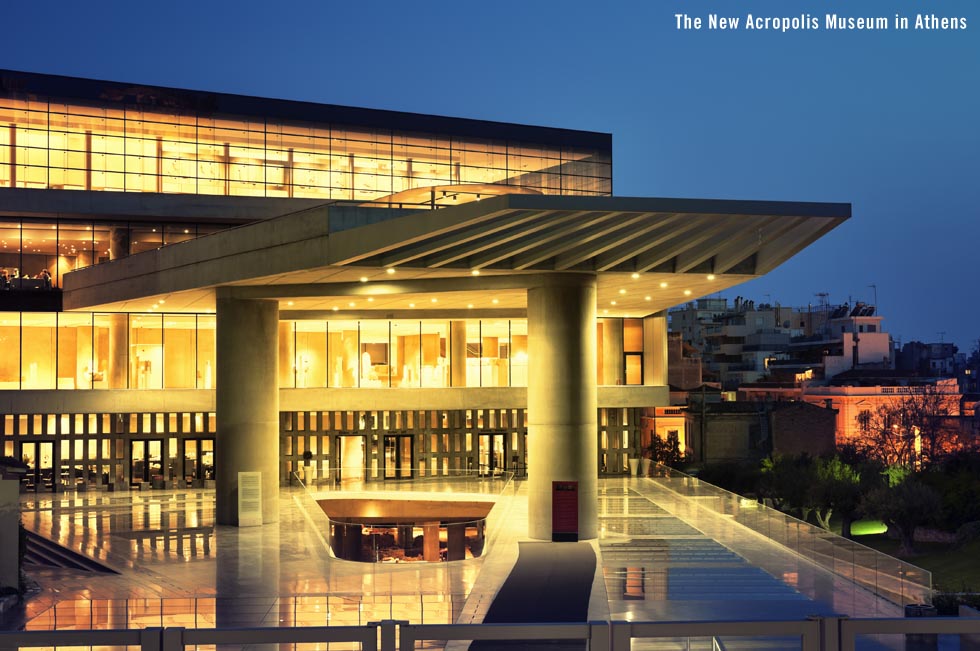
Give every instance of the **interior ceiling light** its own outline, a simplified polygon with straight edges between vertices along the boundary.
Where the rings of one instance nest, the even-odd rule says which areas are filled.
[[[288,301],[287,304],[288,306],[292,306],[294,305],[294,301]]]
[[[651,300],[651,296],[646,296],[643,298],[647,301],[649,301]]]
[[[438,301],[438,299],[433,297],[433,298],[430,299],[432,303],[437,303]]]
[[[707,280],[712,281],[716,279],[716,278],[715,274],[709,274],[706,276]]]
[[[659,286],[662,288],[666,288],[668,287],[668,283],[666,282],[661,282]]]
[[[390,267],[386,269],[386,273],[390,275],[394,274],[396,271],[394,268]]]
[[[617,302],[614,300],[609,303],[614,306],[617,305]]]
[[[353,301],[348,303],[349,307],[355,307],[355,301],[354,303]]]
[[[685,296],[689,296],[692,294],[691,290],[687,289],[688,290],[684,290],[684,294]]]
[[[339,310],[339,308],[338,306],[334,306],[333,305],[332,310],[335,311],[335,312]]]
[[[474,307],[473,304],[468,304],[467,307],[468,309],[472,309]]]
[[[495,298],[493,299],[492,300],[492,304],[497,304],[499,303],[499,299]]]
[[[362,276],[361,278],[360,276],[360,282],[364,283],[368,282],[368,278],[366,276]]]
[[[373,302],[374,300],[374,298],[372,297],[368,297],[367,300],[369,302]]]
[[[640,274],[636,272],[635,272],[631,274],[631,278],[636,279],[640,278]]]
[[[473,269],[470,273],[474,276],[479,276],[480,274],[480,270],[478,269]]]
[[[415,306],[415,303],[409,303],[409,307],[412,308],[416,307]]]
[[[619,292],[619,294],[624,295],[626,294],[626,290],[624,289],[620,289]]]

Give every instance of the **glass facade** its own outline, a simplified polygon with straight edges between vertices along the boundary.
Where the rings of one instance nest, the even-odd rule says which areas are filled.
[[[473,184],[505,185],[545,194],[611,194],[611,152],[579,147],[546,145],[503,139],[452,136],[317,122],[277,120],[258,116],[216,115],[203,111],[154,108],[123,102],[88,102],[10,91],[0,97],[0,187],[314,198],[359,201],[375,200],[412,189]]]
[[[527,387],[528,368],[526,319],[471,319],[454,323],[449,320],[381,320],[281,321],[279,325],[279,388],[420,388],[469,387]],[[46,312],[0,313],[0,390],[37,389],[214,389],[216,320],[214,314]],[[639,319],[622,321],[638,335],[626,337],[626,384],[642,384],[642,344]],[[465,345],[453,346],[453,332],[465,337]]]

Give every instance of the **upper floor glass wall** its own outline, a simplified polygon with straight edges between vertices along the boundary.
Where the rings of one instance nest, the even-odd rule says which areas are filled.
[[[9,287],[15,289],[42,289],[61,286],[62,276],[66,273],[95,264],[191,239],[220,230],[223,226],[213,224],[98,221],[71,219],[39,219],[27,220],[0,217],[0,268],[7,271]],[[50,277],[50,284],[43,281],[44,270]]]
[[[611,162],[609,151],[541,145],[532,143],[360,128],[336,124],[275,121],[259,117],[217,116],[155,110],[121,104],[95,105],[39,96],[0,96],[0,187],[8,187],[313,198],[371,201],[411,189],[468,184],[499,184],[545,194],[611,194]]]

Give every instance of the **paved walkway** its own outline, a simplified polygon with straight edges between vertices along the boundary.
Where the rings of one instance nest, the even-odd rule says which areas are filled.
[[[118,577],[38,567],[30,572],[42,590],[28,604],[25,615],[33,627],[84,627],[89,624],[218,626],[272,623],[287,625],[359,624],[386,618],[405,619],[418,623],[480,622],[517,560],[518,542],[527,541],[527,500],[520,482],[515,489],[491,496],[497,503],[490,516],[487,553],[480,559],[447,563],[362,564],[332,559],[294,500],[294,492],[283,490],[279,525],[243,529],[214,525],[213,491],[200,490],[24,496],[25,526],[122,571]],[[833,612],[857,616],[897,616],[902,611],[720,515],[712,515],[650,479],[614,478],[600,480],[600,540],[589,543],[599,556],[588,613],[589,619],[665,620],[794,618]],[[197,531],[181,538],[176,531]],[[439,490],[430,482],[425,491]]]

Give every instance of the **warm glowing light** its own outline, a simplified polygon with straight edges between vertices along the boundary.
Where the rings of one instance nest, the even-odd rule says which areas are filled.
[[[362,276],[361,278],[360,276],[360,282],[364,283],[368,282],[368,278],[366,276]]]
[[[610,302],[613,306],[617,305],[617,301],[614,300]]]
[[[689,296],[692,294],[691,290],[687,289],[689,290],[684,290],[684,294],[685,296]]]
[[[706,276],[707,280],[712,281],[716,279],[716,276],[713,274],[709,274]]]
[[[651,296],[646,296],[643,298],[647,301],[649,301],[651,300]]]
[[[339,309],[339,307],[337,306],[333,306],[332,309],[334,311],[338,311]]]
[[[604,314],[608,314],[609,310],[608,309],[604,309],[603,312]]]
[[[635,272],[631,274],[631,278],[634,279],[638,279],[640,276],[640,274]]]
[[[355,307],[355,301],[354,303],[353,301],[348,303],[349,307]]]
[[[499,303],[499,299],[495,298],[493,300],[492,298],[492,303],[496,305],[497,304]]]
[[[473,269],[470,273],[474,276],[479,276],[480,274],[480,270],[478,269]]]
[[[624,295],[626,294],[626,290],[624,289],[620,289],[619,292],[619,294]]]
[[[386,273],[390,275],[394,274],[397,271],[393,268],[390,267],[386,269]]]
[[[412,308],[416,307],[415,306],[415,303],[409,303],[409,307]]]
[[[369,302],[373,302],[374,300],[374,298],[372,297],[368,297],[367,300]]]
[[[294,305],[294,301],[288,301],[287,304],[288,306],[292,306]]]
[[[473,304],[468,304],[467,307],[468,309],[472,309],[474,307]]]
[[[436,298],[432,298],[430,299],[432,303],[438,303],[438,299]]]
[[[659,286],[662,288],[666,288],[668,287],[668,283],[666,282],[661,282]]]

